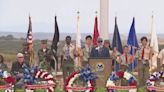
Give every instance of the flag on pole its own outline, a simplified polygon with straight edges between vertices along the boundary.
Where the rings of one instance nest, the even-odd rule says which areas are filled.
[[[30,62],[29,60],[29,65],[32,66],[32,63],[34,62],[32,62],[34,58],[33,46],[33,42],[32,37],[33,39],[32,34],[32,26],[31,17],[29,15],[29,25],[26,39],[26,43],[28,44],[28,50],[30,53],[30,60],[29,58]]]
[[[115,25],[113,39],[112,44],[112,48],[116,47],[119,52],[122,53],[123,53],[122,44],[120,36],[118,27],[117,22],[117,17],[115,17]]]
[[[81,48],[81,38],[80,25],[80,18],[79,13],[78,11],[77,22],[77,26],[76,39],[75,51],[76,49],[75,53],[76,51],[75,65],[75,66],[78,70],[79,67],[81,67],[81,55],[82,57]]]
[[[54,32],[55,30],[54,34],[51,47],[52,57],[52,62],[51,60],[52,68],[54,68],[56,73],[56,70],[57,72],[58,66],[57,59],[58,61],[57,56],[57,51],[59,39],[60,34],[59,36],[59,30],[57,20],[57,16],[55,16],[55,19]]]
[[[120,36],[118,27],[117,22],[117,17],[115,17],[115,25],[113,39],[112,44],[112,48],[116,48],[117,49],[119,53],[123,53],[122,44]],[[115,71],[118,71],[119,69],[119,63],[116,62],[116,61],[112,61],[114,62],[114,67]]]
[[[26,41],[28,43],[28,49],[31,49],[29,47],[32,47],[30,45],[34,44],[32,42],[32,26],[31,17],[29,15],[29,25],[27,34]]]
[[[150,69],[152,70],[156,68],[157,68],[157,57],[159,52],[158,41],[157,35],[154,27],[154,16],[152,16],[151,29],[151,34],[150,45],[152,52],[152,56],[150,61],[151,65],[150,63]]]
[[[54,49],[56,53],[57,52],[57,48],[59,47],[57,47],[59,40],[59,35],[60,37],[59,32],[59,30],[57,20],[57,16],[55,16],[55,23],[54,28],[55,30],[52,42],[51,48],[53,51]]]
[[[127,43],[130,48],[130,53],[131,55],[135,55],[137,48],[139,48],[139,47],[136,34],[135,29],[135,18],[133,18],[133,19],[129,33]],[[129,65],[130,69],[130,71],[131,71],[136,68],[137,64],[137,60],[135,58],[134,62]]]
[[[80,26],[80,20],[79,22],[80,18],[78,14],[77,19],[77,27],[76,40],[76,49],[81,49],[81,39]]]
[[[93,40],[93,45],[96,46],[97,44],[97,40],[99,36],[98,25],[98,19],[96,15],[95,20],[94,27]]]

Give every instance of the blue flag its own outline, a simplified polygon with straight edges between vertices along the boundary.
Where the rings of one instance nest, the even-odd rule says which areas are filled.
[[[123,52],[122,44],[120,36],[118,27],[117,22],[117,17],[115,17],[115,25],[113,39],[112,44],[112,48],[115,48],[116,47],[118,51],[122,54]],[[120,68],[118,63],[114,60],[113,63],[114,61],[114,70],[116,71],[120,70],[118,69]]]
[[[133,20],[130,30],[128,38],[127,43],[130,48],[130,52],[128,52],[132,55],[135,55],[137,48],[139,48],[139,47],[136,34],[135,29],[135,18],[133,18]],[[136,69],[137,63],[137,62],[135,59],[133,63],[129,65],[130,69],[131,72],[135,67]]]

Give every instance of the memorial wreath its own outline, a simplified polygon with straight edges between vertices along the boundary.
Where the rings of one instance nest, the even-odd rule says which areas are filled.
[[[112,72],[112,73],[107,81],[106,86],[106,87],[108,91],[109,92],[115,92],[117,90],[129,90],[129,92],[137,92],[137,88],[136,85],[137,87],[137,82],[135,77],[131,74],[129,72],[119,71],[117,72]],[[128,86],[116,86],[115,81],[122,79],[120,78],[125,78],[128,82]]]

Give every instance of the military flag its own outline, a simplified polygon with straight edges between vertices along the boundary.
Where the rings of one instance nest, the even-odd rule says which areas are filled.
[[[112,48],[116,48],[118,52],[122,54],[123,53],[122,44],[120,36],[118,27],[117,22],[117,17],[115,17],[115,25],[113,39],[112,44]],[[113,61],[114,65],[114,70],[117,71],[119,70],[120,66],[118,62],[117,61]]]
[[[139,47],[136,34],[135,27],[135,19],[134,17],[130,28],[130,29],[128,37],[127,44],[130,48],[130,52],[128,52],[132,55],[135,55],[136,51]],[[137,60],[135,58],[134,62],[129,65],[130,69],[131,72],[135,67],[136,69],[137,64]]]

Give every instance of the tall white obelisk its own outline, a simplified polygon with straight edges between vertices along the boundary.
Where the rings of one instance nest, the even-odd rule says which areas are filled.
[[[108,22],[109,12],[109,0],[100,0],[100,29],[99,34],[100,32],[100,37],[104,39],[102,40],[108,40],[109,38],[109,26],[108,28],[109,24]]]

